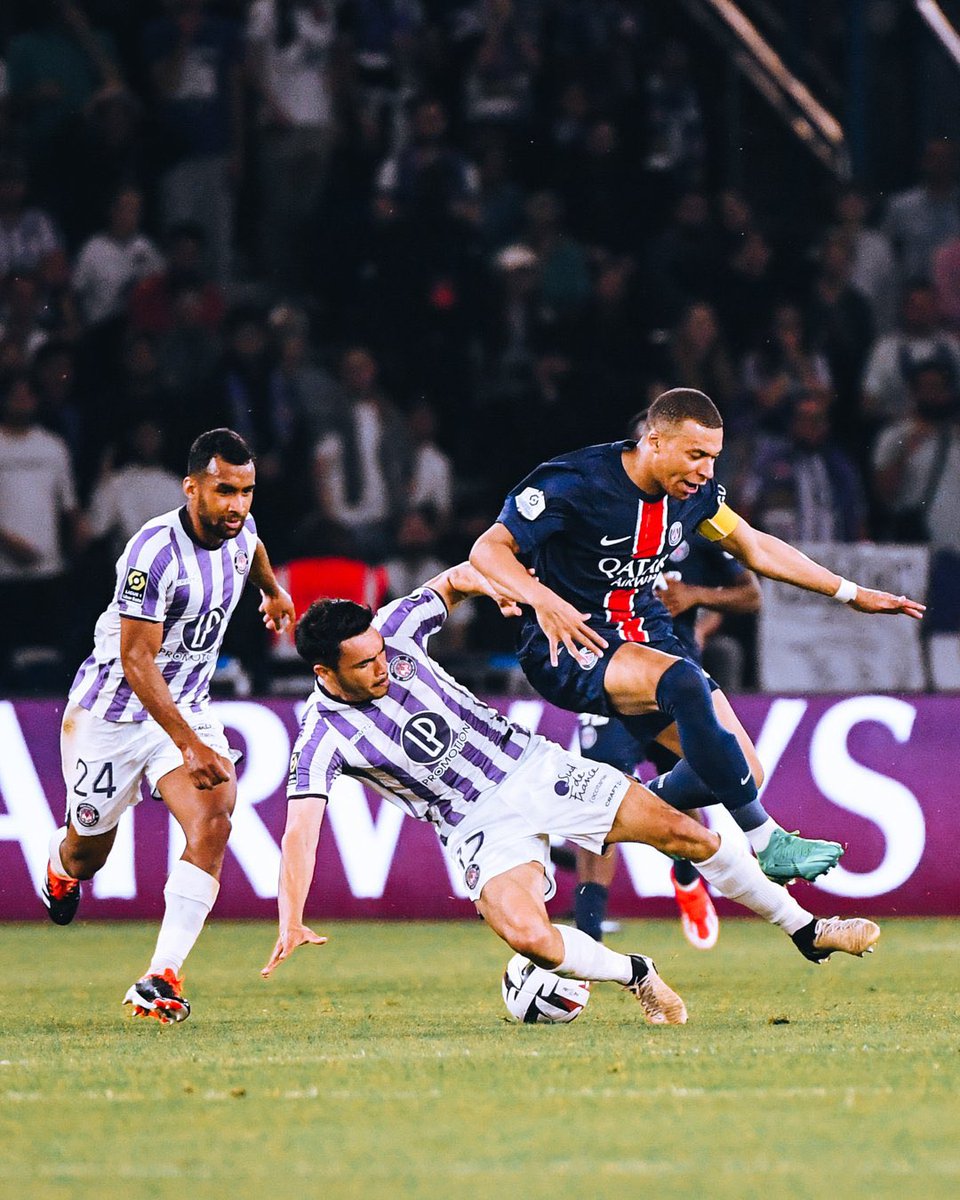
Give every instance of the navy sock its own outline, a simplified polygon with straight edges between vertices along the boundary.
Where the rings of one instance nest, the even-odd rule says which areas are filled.
[[[693,863],[686,859],[674,859],[673,874],[675,879],[678,884],[684,887],[689,887],[695,883],[699,877],[699,873]]]
[[[665,778],[670,782],[675,774],[684,802],[674,806],[689,808],[705,802],[702,794],[696,803],[687,802],[695,778],[721,803],[731,811],[757,801],[757,789],[745,757],[735,736],[721,726],[716,716],[706,678],[701,670],[688,660],[680,659],[666,670],[660,680],[656,693],[658,707],[676,722],[687,771],[682,761]],[[669,803],[675,803],[662,785],[658,791]]]
[[[602,924],[606,915],[608,896],[608,889],[601,884],[592,882],[578,884],[574,894],[576,927],[587,934],[596,941],[602,942]]]

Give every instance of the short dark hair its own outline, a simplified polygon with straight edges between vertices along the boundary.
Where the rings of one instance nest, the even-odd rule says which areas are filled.
[[[232,465],[244,465],[255,460],[253,452],[245,440],[234,431],[228,428],[217,428],[203,433],[193,443],[188,454],[187,475],[199,475],[205,471],[211,459],[215,456]]]
[[[295,633],[295,643],[298,654],[311,666],[322,665],[335,670],[339,662],[341,643],[366,631],[372,623],[374,612],[368,607],[346,599],[320,599],[313,602],[297,623]]]
[[[679,424],[686,420],[692,420],[706,428],[718,429],[723,427],[723,420],[715,404],[706,394],[696,389],[679,387],[667,391],[658,396],[649,407],[647,415],[648,426],[654,427],[671,424]]]

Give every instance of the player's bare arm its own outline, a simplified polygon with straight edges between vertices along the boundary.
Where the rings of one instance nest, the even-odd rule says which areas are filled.
[[[741,517],[733,529],[723,539],[723,547],[742,563],[760,575],[834,598],[845,581],[842,577],[822,566],[794,547],[778,538],[753,528]],[[907,597],[853,585],[856,591],[849,600],[850,606],[864,613],[903,614],[918,620],[923,618],[926,606]]]
[[[440,573],[427,581],[424,586],[428,587],[439,595],[449,611],[464,600],[476,596],[488,596],[496,602],[504,616],[519,616],[521,611],[518,603],[513,597],[506,595],[468,562],[463,562]]]
[[[671,578],[672,572],[668,572],[664,577],[663,587],[656,592],[672,617],[698,606],[719,613],[746,614],[759,612],[762,597],[758,581],[752,572],[747,572],[741,582],[715,587],[689,584],[681,579]]]
[[[471,551],[470,563],[496,587],[534,609],[539,625],[548,639],[551,665],[557,665],[560,644],[576,659],[580,659],[580,649],[599,652],[607,648],[607,642],[586,623],[591,614],[582,613],[530,574],[518,558],[519,546],[507,527],[498,522],[479,537]]]
[[[285,829],[281,845],[282,850],[278,896],[279,934],[270,958],[260,973],[265,978],[298,947],[305,944],[323,945],[328,939],[318,935],[303,924],[303,911],[315,870],[320,830],[326,805],[326,799],[318,796],[292,797],[288,803]]]
[[[263,623],[270,631],[278,633],[282,632],[286,625],[295,621],[296,615],[291,597],[279,584],[274,573],[263,541],[258,539],[257,545],[251,565],[249,578],[254,585],[260,589],[262,599],[258,609],[263,615]]]
[[[163,635],[163,623],[122,617],[121,622],[121,661],[126,679],[150,715],[164,730],[182,753],[185,766],[195,787],[201,790],[211,789],[228,780],[233,772],[232,764],[202,741],[181,714],[173,699],[168,686],[156,663],[156,657],[161,647]]]

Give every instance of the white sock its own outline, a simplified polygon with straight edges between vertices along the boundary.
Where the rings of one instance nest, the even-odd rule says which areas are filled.
[[[614,981],[624,984],[629,983],[633,976],[633,964],[628,956],[614,951],[598,942],[582,931],[572,927],[554,925],[563,938],[565,952],[563,962],[552,970],[560,976],[592,981]]]
[[[746,837],[755,854],[761,853],[770,842],[773,832],[782,828],[772,817],[768,817],[764,823],[756,828],[745,832]]]
[[[72,878],[63,866],[60,855],[60,849],[67,834],[67,827],[63,826],[56,830],[49,843],[49,862],[54,873],[64,878]]]
[[[161,974],[168,968],[178,975],[183,963],[196,941],[219,892],[219,882],[210,875],[194,865],[181,859],[174,864],[164,889],[166,906],[153,957],[148,968],[148,974]]]
[[[733,840],[723,840],[719,849],[711,858],[695,864],[703,877],[721,894],[742,904],[791,935],[811,921],[813,916],[802,907],[786,889],[770,880],[764,875],[757,861]]]

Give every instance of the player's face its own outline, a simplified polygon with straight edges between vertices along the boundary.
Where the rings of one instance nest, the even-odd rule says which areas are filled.
[[[335,670],[319,666],[315,669],[322,684],[331,693],[351,702],[361,702],[381,698],[386,694],[389,684],[384,639],[379,631],[372,626],[364,632],[342,642],[340,648],[340,660]]]
[[[213,456],[202,473],[185,477],[184,488],[188,503],[188,512],[199,539],[204,545],[216,546],[239,535],[251,507],[255,480],[255,468],[252,462],[238,466],[224,462],[219,456]]]
[[[647,435],[653,454],[653,469],[658,483],[669,496],[675,499],[685,499],[695,494],[699,488],[713,477],[715,462],[722,449],[723,429],[709,429],[692,420],[686,420],[680,424],[652,430]]]

